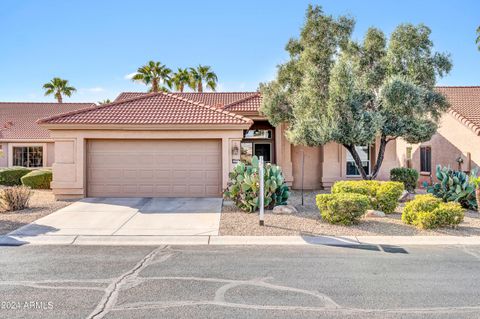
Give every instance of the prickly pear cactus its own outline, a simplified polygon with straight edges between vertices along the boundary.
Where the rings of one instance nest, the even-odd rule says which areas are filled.
[[[224,193],[224,197],[233,201],[237,207],[246,212],[255,212],[259,207],[260,180],[259,179],[259,163],[258,158],[254,155],[251,165],[247,165],[240,161],[229,175],[230,180]],[[264,167],[264,202],[265,208],[273,208],[274,206],[286,204],[289,194],[288,186],[285,184],[282,172],[279,166],[268,163]]]
[[[437,197],[441,198],[445,202],[451,202],[451,201],[460,203],[464,208],[471,209],[477,209],[477,204],[475,196],[475,186],[470,181],[470,176],[461,171],[455,171],[448,167],[441,167],[439,164],[436,168],[436,176],[439,182],[428,188],[427,192],[432,194]],[[471,176],[476,176],[477,170],[472,171]]]

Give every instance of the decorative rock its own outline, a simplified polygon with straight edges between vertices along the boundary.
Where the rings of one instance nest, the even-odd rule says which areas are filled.
[[[403,203],[406,202],[413,200],[415,196],[415,194],[413,194],[405,190],[402,194],[399,199],[399,202]]]
[[[384,212],[376,210],[367,210],[367,211],[364,216],[365,217],[371,217],[373,218],[384,217],[386,216]]]
[[[280,206],[275,206],[273,209],[273,213],[276,214],[293,214],[298,212],[296,208],[292,205],[278,205]]]

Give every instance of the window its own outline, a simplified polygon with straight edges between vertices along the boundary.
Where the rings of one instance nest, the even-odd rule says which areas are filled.
[[[370,151],[369,153],[370,147],[368,146],[356,146],[355,148],[362,162],[362,165],[368,176],[370,173]],[[360,173],[350,152],[347,149],[346,160],[346,175],[349,176],[360,176]]]
[[[423,146],[421,147],[420,148],[420,171],[423,172],[431,172],[431,147],[429,146]]]
[[[13,166],[34,167],[43,167],[43,146],[29,146],[27,147],[12,147],[13,153]]]
[[[268,129],[257,129],[255,130],[246,130],[244,134],[244,138],[247,139],[271,139],[272,137],[272,130]]]

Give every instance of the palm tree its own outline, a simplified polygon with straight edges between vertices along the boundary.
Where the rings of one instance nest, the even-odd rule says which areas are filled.
[[[478,44],[478,50],[480,50],[480,25],[476,30],[477,36],[476,41],[477,46]]]
[[[218,79],[216,74],[212,71],[210,66],[204,66],[200,65],[196,68],[190,68],[190,79],[191,77],[190,85],[192,89],[198,92],[203,92],[203,83],[205,82],[207,88],[209,88],[213,91],[215,91]]]
[[[178,70],[173,76],[171,80],[172,83],[176,91],[183,92],[186,85],[190,86],[190,74],[187,69],[178,68]]]
[[[63,103],[63,95],[70,97],[76,90],[76,88],[68,85],[68,80],[66,80],[56,77],[54,77],[50,82],[46,83],[42,86],[45,91],[45,96],[51,95],[53,94],[59,103]]]
[[[172,71],[164,65],[159,62],[149,61],[147,64],[139,68],[138,69],[136,74],[132,78],[133,81],[141,82],[147,85],[151,85],[150,92],[168,91],[168,89],[162,85],[160,87],[161,83],[166,84],[170,89],[171,85],[171,75]]]
[[[112,102],[110,99],[105,99],[101,101],[96,102],[98,103],[96,104],[101,105],[113,103]]]

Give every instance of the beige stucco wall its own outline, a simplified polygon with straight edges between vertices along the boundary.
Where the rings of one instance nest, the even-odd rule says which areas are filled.
[[[0,147],[2,152],[0,152],[0,168],[3,167],[7,167],[8,165],[8,144],[6,143],[0,143]]]
[[[52,189],[57,199],[72,198],[81,198],[86,196],[86,144],[89,139],[185,139],[193,140],[196,139],[220,139],[222,142],[222,184],[224,188],[227,186],[229,172],[233,166],[231,155],[231,145],[232,141],[240,141],[243,136],[243,131],[239,129],[235,130],[201,130],[181,131],[153,130],[149,131],[137,130],[51,130],[51,135],[55,140],[55,162],[53,165],[53,174]]]
[[[292,146],[292,155],[293,177],[292,189],[302,189],[302,157],[304,162],[303,175],[303,189],[321,189],[322,167],[322,147]]]
[[[55,144],[54,142],[53,142],[46,143],[47,150],[46,148],[47,156],[46,166],[51,168],[55,160]]]
[[[411,145],[402,140],[397,142],[397,153],[402,167],[407,165],[406,151],[407,147],[412,146],[412,167],[420,171],[420,146],[431,146],[432,168],[432,172],[437,165],[450,166],[455,169],[460,169],[456,160],[460,156],[464,161],[460,168],[462,170],[469,170],[480,165],[480,136],[476,135],[472,130],[453,117],[450,113],[446,113],[441,119],[439,128],[437,132],[430,141],[419,144]],[[469,167],[468,158],[469,152],[471,159],[471,167]]]

